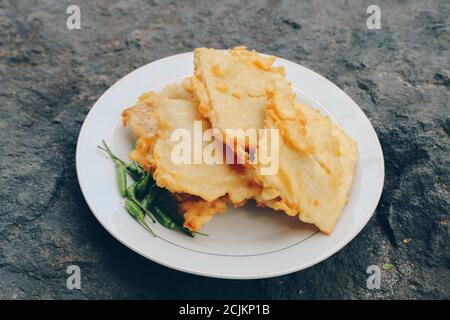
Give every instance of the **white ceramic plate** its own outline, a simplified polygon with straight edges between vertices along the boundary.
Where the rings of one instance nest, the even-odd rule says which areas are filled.
[[[375,132],[368,119],[354,101],[335,85],[320,75],[295,63],[278,58],[276,64],[285,66],[288,79],[293,85],[299,101],[303,101],[329,115],[357,142],[359,153],[358,167],[349,201],[331,235],[323,235],[314,227],[269,209],[257,208],[251,204],[237,209],[231,208],[223,215],[218,215],[202,229],[209,237],[197,236],[193,239],[180,233],[165,229],[156,223],[153,228],[159,237],[154,238],[131,218],[125,211],[116,186],[114,165],[96,146],[104,139],[121,158],[126,159],[134,143],[129,131],[121,127],[121,113],[124,108],[132,104],[142,92],[160,90],[167,84],[180,81],[193,73],[193,52],[168,57],[146,65],[132,72],[117,82],[102,95],[90,111],[81,129],[77,145],[76,158],[77,175],[84,196],[91,210],[102,225],[118,240],[139,254],[165,266],[189,273],[220,278],[249,279],[272,277],[304,269],[327,258],[342,248],[359,233],[373,214],[382,192],[384,177],[384,162],[381,148]]]

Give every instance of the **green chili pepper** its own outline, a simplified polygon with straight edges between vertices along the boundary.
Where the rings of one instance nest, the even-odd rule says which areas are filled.
[[[174,199],[172,195],[165,189],[161,189],[160,194],[159,192],[157,199],[154,201],[156,202],[158,207],[163,210],[166,214],[170,216],[173,221],[179,226],[183,226],[184,222],[183,216],[179,213],[178,205],[177,204],[176,199]]]
[[[150,172],[145,172],[144,169],[135,163],[129,163],[122,160],[113,153],[103,139],[103,146],[98,146],[98,148],[106,152],[114,162],[116,169],[118,185],[121,196],[126,197],[125,207],[131,216],[147,230],[155,236],[154,232],[150,228],[145,220],[145,215],[148,215],[155,224],[155,217],[161,225],[172,230],[180,231],[192,237],[196,234],[207,236],[209,235],[199,232],[193,232],[183,226],[184,220],[181,214],[179,214],[178,207],[174,198],[166,189],[159,188],[154,181]],[[127,189],[127,172],[135,181]]]
[[[122,164],[128,172],[133,179],[136,180],[140,179],[145,173],[145,171],[139,166],[135,163],[128,163],[122,160],[115,155],[108,146],[104,140],[102,142],[104,146],[105,147],[99,146],[98,147],[98,148],[106,152],[114,161],[118,161],[122,163]]]
[[[147,192],[148,191],[150,186],[154,185],[155,183],[152,177],[151,176],[150,172],[147,172],[145,175],[140,178],[136,187],[136,195],[139,197],[143,197]]]
[[[148,231],[154,236],[156,236],[155,234],[145,221],[145,213],[136,202],[132,201],[134,200],[127,199],[125,203],[125,206],[130,215]]]
[[[127,192],[127,187],[126,170],[124,166],[119,161],[115,160],[114,161],[116,172],[117,180],[119,192],[122,197],[125,197]]]
[[[180,231],[183,233],[193,238],[194,238],[194,236],[193,232],[188,229],[189,228],[182,227],[181,226]],[[205,234],[203,234],[201,233],[195,232],[195,233],[203,235],[207,235]]]
[[[158,207],[156,206],[152,209],[154,209],[155,216],[159,223],[165,227],[171,229],[176,229],[176,225],[173,221],[170,216],[169,216],[163,211]]]
[[[136,202],[137,201],[138,201],[136,197],[136,187],[138,182],[133,182],[127,189],[127,197],[132,200]]]
[[[178,224],[172,219],[171,215],[167,214],[167,211],[165,211],[159,207],[154,205],[153,209],[156,218],[160,224],[167,228],[180,231],[190,236],[190,237],[194,237],[193,233],[188,229]]]
[[[209,234],[204,233],[197,231],[190,231],[194,234],[197,234],[203,236],[209,237]]]
[[[175,229],[184,233],[192,237],[194,236],[192,231],[184,227],[184,218],[179,212],[178,206],[176,201],[167,189],[162,189],[158,195],[157,199],[155,200],[157,204],[155,205],[175,223],[176,227]],[[205,235],[207,234],[199,233],[198,234]]]
[[[159,193],[161,189],[156,186],[158,185],[154,184],[149,188],[149,189],[146,195],[145,194],[141,202],[141,203],[144,208],[148,210],[150,209],[150,205],[152,204],[156,197]]]
[[[134,182],[128,187],[127,192],[127,196],[129,200],[131,200],[138,205],[145,214],[147,214],[154,224],[156,222],[153,216],[152,212],[150,212],[148,208],[144,207],[141,202],[137,199],[136,194],[136,190],[138,183],[139,182]]]

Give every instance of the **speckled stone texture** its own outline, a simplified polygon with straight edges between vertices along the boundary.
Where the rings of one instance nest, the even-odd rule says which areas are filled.
[[[86,1],[32,1],[0,0],[0,299],[138,298],[149,299],[172,298],[374,299],[383,298],[450,298],[449,202],[450,140],[449,98],[450,86],[450,1],[272,1]],[[96,220],[85,203],[76,178],[75,151],[78,133],[85,116],[98,97],[117,80],[136,68],[157,59],[203,46],[225,48],[240,44],[295,61],[318,72],[337,84],[361,106],[376,129],[384,151],[386,170],[385,188],[377,212],[360,234],[346,247],[329,259],[309,269],[277,278],[253,281],[233,281],[203,278],[174,271],[151,262],[131,251],[110,236]],[[393,264],[392,270],[382,270],[381,290],[370,290],[366,288],[367,266]],[[81,9],[82,30],[67,30],[66,25],[66,7],[77,3]],[[69,291],[66,287],[66,268],[72,264],[81,266],[82,289]],[[381,30],[368,30],[366,9],[372,3],[381,7]],[[409,245],[402,242],[411,237]]]

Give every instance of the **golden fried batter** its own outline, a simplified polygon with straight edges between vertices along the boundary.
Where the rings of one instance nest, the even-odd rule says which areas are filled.
[[[138,162],[147,170],[151,170],[158,185],[167,189],[174,194],[185,217],[185,226],[194,231],[210,220],[216,212],[225,212],[228,201],[235,205],[242,205],[247,199],[254,198],[258,204],[282,211],[291,216],[298,216],[301,221],[314,224],[324,233],[331,233],[347,201],[356,169],[357,157],[356,144],[327,117],[323,116],[316,110],[305,105],[297,104],[291,86],[284,77],[284,70],[273,66],[274,56],[262,56],[254,51],[248,51],[243,47],[237,47],[227,52],[204,48],[196,49],[194,55],[195,75],[179,85],[170,85],[159,93],[147,93],[140,97],[137,103],[123,112],[123,123],[130,127],[137,139],[136,148],[130,153],[130,158]],[[241,147],[239,152],[257,151],[262,145],[250,145],[245,141],[232,141],[237,137],[227,137],[227,129],[275,129],[280,133],[279,150],[279,167],[274,175],[261,175],[261,164],[257,162],[246,166],[219,164],[175,164],[170,156],[176,144],[171,138],[172,131],[183,127],[193,135],[193,121],[200,121],[202,129],[215,128],[224,134],[223,141],[233,147],[236,153],[235,143]]]
[[[320,115],[319,111],[315,110],[308,106],[295,104],[293,94],[289,94],[283,84],[276,84],[273,91],[269,95],[265,124],[266,128],[278,128],[281,134],[280,149],[280,165],[277,174],[264,176],[258,174],[258,170],[254,170],[256,179],[263,187],[263,192],[256,197],[258,201],[277,210],[283,210],[289,215],[297,215],[304,222],[315,224],[323,233],[331,233],[346,203],[351,187],[356,168],[357,152],[356,144],[339,128],[327,117]]]
[[[193,82],[194,92],[200,101],[199,108],[202,115],[209,119],[213,126],[225,132],[228,128],[255,129],[265,128],[278,129],[280,133],[279,168],[275,175],[260,175],[260,163],[251,166],[255,181],[262,186],[262,192],[254,196],[258,203],[283,211],[292,216],[298,215],[301,221],[314,224],[325,233],[331,232],[346,202],[355,172],[357,157],[356,145],[347,135],[327,118],[322,116],[316,111],[306,106],[296,106],[295,98],[290,85],[284,78],[283,70],[272,67],[275,57],[263,57],[240,46],[227,52],[201,48],[195,50],[195,76]]]
[[[247,172],[236,170],[231,166],[224,164],[175,164],[171,156],[172,151],[177,142],[172,141],[171,136],[173,130],[183,128],[192,132],[194,121],[200,121],[205,129],[209,127],[209,123],[200,116],[197,103],[190,91],[190,79],[179,85],[170,85],[158,94],[150,93],[142,95],[137,103],[123,112],[123,122],[130,127],[137,138],[136,148],[130,154],[131,159],[138,162],[147,170],[151,170],[158,186],[163,187],[174,193],[188,194],[198,197],[185,202],[181,202],[180,207],[185,214],[186,224],[193,230],[197,230],[212,217],[213,213],[224,211],[225,200],[220,198],[225,197],[235,205],[240,205],[258,193],[260,189]]]
[[[193,89],[200,102],[199,107],[200,113],[210,121],[212,126],[219,129],[226,135],[226,129],[256,129],[263,128],[265,115],[265,107],[267,103],[266,92],[276,80],[283,81],[284,69],[272,67],[275,56],[263,57],[252,51],[248,51],[243,47],[237,47],[226,52],[212,49],[202,48],[195,49],[194,53],[195,75],[193,79]]]

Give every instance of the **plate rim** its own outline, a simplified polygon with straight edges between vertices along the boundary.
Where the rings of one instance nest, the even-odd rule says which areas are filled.
[[[346,92],[324,76],[317,72],[305,66],[293,61],[276,56],[277,60],[297,65],[313,73],[327,83],[345,94],[358,109],[369,125],[369,129],[375,136],[377,153],[380,157],[380,171],[381,177],[379,185],[377,187],[377,194],[374,196],[372,205],[366,217],[360,225],[334,246],[331,247],[319,257],[301,265],[294,267],[266,273],[260,273],[252,275],[226,274],[222,274],[215,272],[210,272],[200,271],[190,268],[170,263],[153,256],[149,255],[133,245],[128,243],[116,232],[102,221],[101,216],[95,209],[93,205],[88,201],[89,198],[83,188],[82,182],[83,180],[80,175],[80,143],[82,140],[85,127],[94,110],[97,103],[118,85],[121,81],[144,68],[172,59],[185,55],[191,55],[194,51],[189,51],[164,57],[145,64],[133,70],[120,78],[115,82],[97,98],[85,117],[79,131],[76,147],[75,156],[77,179],[85,201],[92,213],[100,224],[117,240],[129,249],[151,261],[175,270],[200,276],[224,279],[235,279],[246,280],[270,278],[288,274],[306,269],[327,259],[338,252],[357,236],[367,224],[372,217],[379,203],[384,188],[385,172],[384,154],[376,131],[366,114],[359,106]]]

